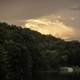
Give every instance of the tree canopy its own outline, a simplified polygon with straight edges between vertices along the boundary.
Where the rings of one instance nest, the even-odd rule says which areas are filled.
[[[0,76],[1,80],[27,80],[27,79],[30,74],[31,76],[33,72],[39,71],[54,70],[60,67],[61,66],[80,66],[80,42],[78,41],[65,41],[61,39],[53,37],[54,36],[48,35],[43,35],[40,33],[36,31],[31,30],[27,28],[22,28],[19,26],[13,25],[9,25],[6,23],[0,23]]]

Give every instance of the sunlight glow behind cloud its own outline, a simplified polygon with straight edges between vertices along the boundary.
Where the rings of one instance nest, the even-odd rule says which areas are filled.
[[[39,32],[43,34],[47,34],[45,35],[50,34],[54,36],[57,37],[64,39],[66,39],[66,40],[70,38],[74,35],[74,29],[64,24],[64,23],[58,20],[61,19],[61,16],[56,16],[52,15],[50,16],[44,16],[40,18],[34,19],[30,19],[25,21],[25,27],[26,27]]]

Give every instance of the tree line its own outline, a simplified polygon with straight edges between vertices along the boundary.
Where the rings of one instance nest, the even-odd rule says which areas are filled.
[[[72,66],[70,67],[76,66],[80,67],[80,42],[78,41],[65,41],[62,39],[53,37],[52,35],[44,35],[36,31],[31,30],[27,28],[22,28],[19,26],[14,25],[10,25],[6,23],[0,23],[0,79],[3,80],[27,80],[29,76],[30,74],[30,76],[35,72],[42,71],[53,70],[57,69],[62,66]]]

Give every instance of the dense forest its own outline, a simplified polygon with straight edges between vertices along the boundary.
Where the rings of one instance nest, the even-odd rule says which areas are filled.
[[[76,68],[80,67],[80,42],[78,41],[65,41],[62,39],[56,38],[50,35],[44,35],[36,31],[31,30],[27,28],[22,28],[19,26],[14,25],[10,25],[6,23],[0,23],[0,80],[27,80],[27,78],[29,74],[31,75],[35,72],[42,71],[46,71],[51,70],[53,71],[58,69],[59,67],[63,66],[78,67]]]

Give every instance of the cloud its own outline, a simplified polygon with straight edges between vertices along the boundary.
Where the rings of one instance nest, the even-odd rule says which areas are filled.
[[[80,11],[80,6],[76,7],[71,8],[71,10],[76,11]]]
[[[50,34],[56,37],[62,38],[66,40],[70,38],[74,35],[74,31],[73,28],[70,27],[65,25],[64,23],[58,20],[59,19],[61,19],[61,16],[58,16],[50,15],[48,16],[44,16],[40,18],[34,19],[30,19],[25,21],[25,27],[29,28],[33,30],[35,30],[43,34]]]
[[[65,0],[0,0],[0,11],[1,9],[0,16],[0,21],[1,19],[4,20],[8,20],[9,18],[9,22],[10,21],[14,19],[18,19],[16,20],[23,19],[27,19],[40,17],[46,15],[52,14],[52,13],[56,14],[57,13],[61,10],[65,9],[73,4],[69,1]]]

